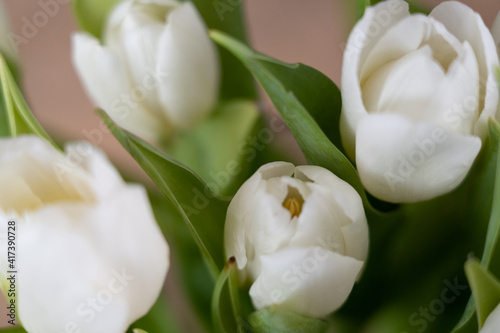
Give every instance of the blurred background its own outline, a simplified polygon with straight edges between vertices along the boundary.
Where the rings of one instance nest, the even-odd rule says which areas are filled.
[[[301,62],[322,71],[338,84],[340,80],[343,50],[350,30],[355,22],[354,0],[250,0],[243,1],[251,44],[255,49],[272,57],[288,62]],[[84,92],[72,68],[70,41],[71,35],[77,28],[70,5],[60,5],[59,12],[49,19],[46,25],[38,29],[35,35],[19,46],[19,59],[22,70],[22,85],[28,101],[35,115],[50,134],[60,140],[76,140],[85,139],[84,133],[101,127],[100,120],[94,113],[94,108]],[[6,5],[9,12],[11,28],[15,34],[22,35],[21,30],[27,21],[32,21],[33,16],[42,9],[38,1],[18,0],[7,0]],[[110,134],[105,134],[103,140],[98,144],[121,170],[128,174],[144,177],[136,164]],[[490,28],[500,8],[500,0],[464,0],[462,1],[481,14],[487,26]],[[431,8],[443,1],[429,0],[419,0],[418,4]],[[168,287],[169,294],[180,299],[175,287]],[[286,132],[283,139],[293,141]],[[0,313],[0,325],[6,317]],[[266,102],[266,109],[272,109],[271,105]],[[169,285],[175,285],[175,281],[169,281]]]
[[[340,80],[343,50],[350,30],[355,22],[354,0],[255,0],[243,1],[250,40],[253,47],[263,53],[286,62],[301,62],[322,71],[338,84]],[[22,71],[22,84],[29,103],[34,113],[45,128],[58,139],[71,140],[85,139],[84,132],[99,128],[100,119],[95,115],[93,106],[85,94],[76,76],[71,63],[71,54],[70,39],[77,26],[72,14],[70,4],[61,5],[57,14],[50,18],[45,26],[39,28],[34,37],[19,45],[19,55]],[[27,21],[32,21],[33,16],[42,9],[37,1],[17,0],[6,0],[13,32],[22,36],[21,31]],[[99,146],[107,152],[111,159],[127,173],[140,174],[140,170],[136,164],[114,139],[111,134],[106,134]],[[500,9],[500,2],[496,0],[465,0],[464,2],[482,15],[487,26],[490,27]],[[442,1],[430,0],[418,0],[419,4],[432,8]]]

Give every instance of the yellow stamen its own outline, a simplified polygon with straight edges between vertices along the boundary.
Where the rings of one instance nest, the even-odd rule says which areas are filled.
[[[291,198],[287,200],[283,205],[291,214],[291,218],[295,217],[296,215],[297,217],[300,215],[302,207],[301,208],[301,204],[297,198]]]

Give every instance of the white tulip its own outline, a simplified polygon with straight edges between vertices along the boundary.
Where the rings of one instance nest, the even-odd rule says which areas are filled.
[[[361,200],[357,192],[348,184],[327,170],[317,166],[297,166],[283,162],[275,162],[263,166],[241,186],[230,204],[227,213],[225,229],[225,247],[227,258],[235,257],[242,281],[249,280],[253,283],[249,293],[256,308],[260,309],[270,306],[276,306],[308,317],[322,317],[337,309],[344,303],[361,271],[368,252],[368,227]]]
[[[4,54],[9,60],[13,60],[17,59],[16,52],[9,38],[9,34],[11,33],[8,16],[8,13],[2,0],[0,0],[0,52]]]
[[[180,3],[172,0],[125,0],[115,8],[108,20],[104,36],[104,46],[97,39],[85,33],[76,33],[73,37],[73,63],[84,86],[96,105],[106,111],[114,121],[126,129],[150,141],[157,141],[172,134],[175,130],[188,130],[198,124],[214,107],[218,97],[219,69],[217,50],[209,38],[205,24],[194,6],[191,2]]]
[[[42,139],[32,136],[0,140],[0,247],[2,251],[0,258],[0,270],[2,281],[2,292],[7,293],[10,287],[6,282],[12,268],[7,265],[7,231],[8,220],[16,223],[15,237],[17,278],[15,288],[17,292],[17,318],[29,333],[65,332],[112,333],[124,333],[130,324],[147,313],[159,295],[169,266],[169,249],[154,218],[145,189],[136,185],[127,185],[102,153],[88,144],[82,143],[68,145],[65,156]]]
[[[490,313],[485,322],[482,328],[479,333],[495,333],[499,332],[500,328],[500,305],[498,305],[492,313]]]
[[[342,76],[343,111],[341,117],[341,131],[343,144],[351,158],[355,159],[362,182],[368,191],[378,198],[391,202],[415,202],[433,198],[448,192],[458,186],[467,174],[481,147],[482,141],[488,134],[487,120],[491,117],[498,117],[499,91],[494,73],[499,64],[498,54],[491,34],[478,14],[465,5],[454,1],[440,3],[428,16],[420,14],[410,15],[407,2],[400,0],[389,0],[366,9],[365,14],[352,31],[345,50]]]

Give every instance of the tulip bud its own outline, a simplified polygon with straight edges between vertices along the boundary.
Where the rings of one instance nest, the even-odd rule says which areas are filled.
[[[0,139],[0,245],[2,252],[0,263],[0,276],[6,277],[16,270],[17,274],[6,286],[2,280],[2,290],[5,296],[14,297],[17,319],[28,332],[37,333],[55,332],[124,333],[130,324],[147,313],[159,295],[169,266],[169,249],[154,218],[145,190],[139,186],[126,184],[102,153],[85,142],[69,145],[65,156],[41,138],[33,136],[23,136],[18,138]],[[8,250],[12,253],[13,261],[7,261]],[[15,295],[10,295],[12,288]]]
[[[337,309],[344,303],[361,271],[368,252],[368,227],[361,200],[357,192],[348,184],[324,168],[313,166],[297,166],[283,162],[275,162],[263,166],[242,185],[228,207],[225,229],[225,247],[227,258],[234,257],[241,274],[241,281],[248,280],[253,283],[250,290],[250,295],[256,308],[261,309],[272,306],[308,317],[322,317]]]
[[[499,102],[499,91],[495,75],[499,62],[497,51],[492,36],[479,15],[465,5],[454,1],[443,2],[434,9],[429,16],[409,13],[408,3],[402,0],[389,0],[367,8],[363,17],[357,24],[350,35],[345,51],[342,75],[342,91],[343,109],[341,117],[341,131],[343,144],[351,158],[355,160],[363,184],[370,193],[379,198],[391,202],[416,202],[430,199],[446,193],[457,187],[466,176],[481,148],[482,141],[488,134],[488,118],[498,116]]]
[[[489,315],[486,320],[482,328],[479,332],[480,333],[495,333],[499,331],[500,325],[500,303]]]
[[[96,38],[84,33],[78,33],[73,36],[73,63],[84,86],[96,105],[105,110],[118,125],[150,141],[157,141],[170,135],[179,130],[189,130],[195,126],[214,108],[218,95],[219,72],[217,51],[214,44],[209,40],[204,22],[191,2],[180,3],[172,0],[151,1],[143,0],[125,0],[114,9],[108,20],[102,46]]]

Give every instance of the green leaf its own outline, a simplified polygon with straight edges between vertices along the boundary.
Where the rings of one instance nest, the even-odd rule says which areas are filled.
[[[231,274],[231,272],[236,270],[236,263],[233,257],[227,263],[217,279],[215,287],[213,293],[211,307],[212,320],[215,333],[224,333],[227,331],[225,327],[225,323],[228,319],[229,313],[221,311],[223,295],[223,289]],[[236,310],[233,308],[233,316]]]
[[[483,266],[491,269],[495,274],[500,274],[500,264],[492,259],[500,257],[500,205],[497,203],[500,203],[500,154],[498,153],[500,142],[500,126],[494,119],[490,119],[489,123],[490,135],[490,141],[491,139],[495,147],[493,147],[495,155],[492,156],[496,158],[496,171],[494,184],[493,203],[484,250],[481,262]]]
[[[140,327],[144,329],[133,328],[133,333],[144,332],[167,332],[172,333],[181,332],[180,324],[173,310],[174,306],[169,301],[163,293],[162,293],[147,315],[137,321],[130,326],[135,327]]]
[[[206,310],[210,308],[212,294],[215,283],[211,276],[195,241],[191,235],[187,226],[178,210],[164,195],[155,188],[148,191],[150,200],[156,220],[169,244],[171,251],[171,266],[177,268],[177,270],[173,270],[168,274],[175,274],[179,275],[173,278],[176,281],[180,281],[182,292],[187,295],[189,309],[199,320],[201,325],[207,330],[212,327],[210,313]],[[157,329],[149,329],[154,332],[162,331]]]
[[[134,330],[133,328],[133,333],[149,333],[146,331],[141,329],[135,328]],[[170,332],[169,330],[168,332]]]
[[[271,58],[259,55],[262,61],[260,62],[272,75],[278,79],[286,90],[292,92],[320,127],[325,134],[336,147],[342,150],[342,146],[340,134],[340,117],[342,106],[341,94],[339,89],[334,82],[322,73],[308,66],[301,64],[296,64],[292,65],[283,63]]]
[[[500,257],[500,205],[497,204],[500,202],[500,156],[499,152],[500,144],[500,125],[493,119],[489,119],[489,137],[486,139],[483,150],[477,164],[480,170],[475,179],[474,184],[478,187],[478,191],[473,195],[480,199],[480,206],[472,210],[475,219],[469,219],[476,225],[482,217],[480,215],[489,210],[489,214],[488,230],[486,236],[482,258],[482,265],[497,275],[500,275],[500,267],[498,261]],[[476,319],[474,315],[475,311],[475,304],[471,298],[465,311],[460,320],[453,330],[453,333],[463,333],[472,332],[476,327],[475,323]],[[477,238],[484,239],[484,235],[478,235]],[[491,197],[491,201],[486,199]],[[469,207],[471,210],[475,207]]]
[[[244,147],[250,136],[260,122],[261,118],[254,102],[246,100],[234,100],[220,105],[214,113],[195,130],[180,136],[168,151],[174,157],[197,173],[216,194],[232,194],[235,181],[246,176],[245,151]],[[239,181],[236,185],[241,185]]]
[[[363,16],[366,8],[367,7],[371,6],[371,1],[369,0],[356,0],[356,15],[358,20]]]
[[[45,139],[57,147],[35,118],[32,113],[16,83],[3,56],[0,53],[0,137],[14,137],[25,134],[35,134]]]
[[[8,328],[7,326],[6,328],[2,328],[1,327],[0,332],[11,333],[27,333],[27,332],[24,328],[20,327]]]
[[[229,270],[228,284],[229,288],[229,293],[232,312],[237,325],[237,332],[240,333],[245,332],[242,326],[242,322],[244,318],[239,295],[239,282],[238,271],[236,265],[232,265]]]
[[[472,290],[475,302],[479,324],[479,329],[483,326],[488,316],[500,303],[500,282],[489,272],[481,265],[477,259],[469,259],[465,265],[465,269],[468,280]]]
[[[428,15],[431,13],[431,8],[430,10],[427,6],[420,4],[414,2],[416,1],[406,1],[409,3],[409,7],[410,13],[419,13],[423,14]]]
[[[19,84],[20,74],[20,68],[18,63],[17,60],[10,57],[5,54],[2,54],[12,75],[16,82],[17,83]]]
[[[97,112],[107,125],[116,138],[138,163],[173,205],[177,208],[201,251],[208,268],[214,278],[218,276],[220,268],[224,265],[223,242],[223,233],[225,217],[230,198],[225,198],[215,195],[200,178],[192,171],[174,159],[155,148],[141,139],[128,132],[123,130],[114,124],[104,111],[98,110]]]
[[[282,310],[277,310],[273,308],[266,308],[252,313],[250,317],[250,324],[255,333],[266,333],[270,332],[277,333],[292,333],[296,332],[311,333],[319,333],[326,332],[329,326],[329,323],[320,319],[304,317],[294,313]]]
[[[203,0],[192,0],[198,9],[205,21],[209,29],[213,29],[222,31],[245,43],[247,42],[247,38],[244,23],[245,21],[243,13],[243,1],[235,1],[215,0],[211,1]],[[255,100],[257,96],[254,82],[252,76],[238,60],[229,52],[219,46],[219,50],[221,61],[221,99],[248,99]]]
[[[477,332],[478,323],[477,322],[477,318],[474,314],[476,313],[476,309],[473,297],[470,297],[469,301],[464,312],[460,320],[454,328],[452,333],[473,333]]]
[[[81,29],[100,39],[102,35],[108,16],[112,10],[121,0],[72,0],[73,8],[76,18]]]
[[[299,89],[308,85],[316,88],[316,82],[309,81],[314,78],[324,84],[324,77],[318,74],[305,77],[298,77],[297,74],[311,73],[315,70],[304,65],[289,65],[256,53],[240,42],[226,34],[213,30],[210,34],[212,39],[229,50],[243,62],[261,84],[268,94],[297,141],[302,151],[310,164],[325,167],[350,184],[357,190],[367,207],[370,206],[356,170],[347,158],[328,138],[303,104],[312,105],[312,102],[301,102],[297,96],[303,96]],[[295,83],[288,86],[296,90],[291,91],[280,79],[273,74],[287,71],[295,70],[295,80],[302,81],[302,85]],[[287,73],[288,77],[292,74]]]

